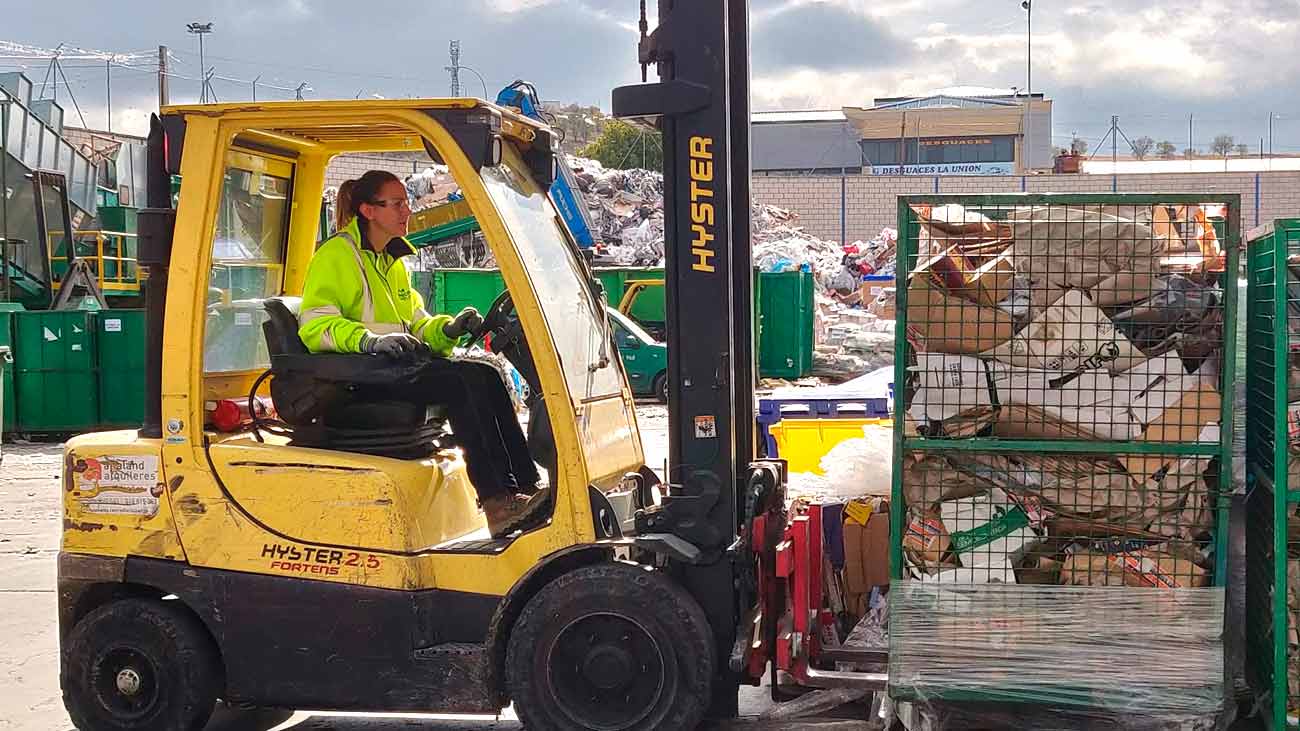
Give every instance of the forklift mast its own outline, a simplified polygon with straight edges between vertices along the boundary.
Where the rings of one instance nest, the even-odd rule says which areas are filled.
[[[640,56],[643,82],[648,64],[656,65],[659,82],[615,88],[612,101],[614,115],[656,125],[664,135],[666,322],[668,350],[669,436],[668,490],[660,507],[637,517],[639,536],[670,535],[699,550],[674,557],[679,580],[703,607],[713,629],[721,668],[737,643],[736,628],[752,597],[743,582],[747,557],[727,550],[745,530],[747,494],[756,470],[753,418],[754,377],[751,294],[748,0],[658,0],[658,27],[650,34],[642,0]],[[713,716],[735,715],[737,675],[714,679]]]

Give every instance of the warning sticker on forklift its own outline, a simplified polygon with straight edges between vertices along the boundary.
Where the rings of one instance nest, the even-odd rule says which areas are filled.
[[[150,517],[157,514],[164,487],[159,478],[158,457],[150,455],[102,456],[92,458],[76,459],[72,466],[73,484],[73,497],[86,513],[108,515],[134,515]]]
[[[701,439],[712,439],[717,437],[715,416],[710,415],[695,416],[694,422],[695,426],[695,437]]]

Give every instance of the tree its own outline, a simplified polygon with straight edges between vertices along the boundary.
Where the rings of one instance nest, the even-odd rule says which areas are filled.
[[[1072,154],[1081,155],[1085,155],[1089,148],[1089,142],[1076,136],[1071,140],[1070,150]]]
[[[1211,148],[1213,153],[1219,157],[1227,157],[1235,146],[1234,136],[1225,134],[1220,134],[1215,137]]]
[[[1235,149],[1238,156],[1243,158],[1250,156],[1250,149],[1249,145],[1245,144],[1238,144]]]
[[[1155,143],[1151,137],[1147,136],[1143,136],[1138,138],[1132,142],[1133,155],[1139,160],[1144,160],[1151,151]]]
[[[600,136],[589,145],[578,151],[578,155],[596,160],[607,168],[617,169],[643,168],[662,172],[663,167],[663,150],[661,136],[658,132],[646,131],[620,120],[609,120]]]
[[[1171,142],[1167,140],[1166,141],[1162,141],[1156,145],[1156,154],[1162,159],[1173,159],[1177,152],[1176,146]]]
[[[599,137],[608,121],[608,117],[597,107],[570,104],[548,109],[551,126],[559,131],[562,136],[564,149],[568,151],[575,151],[592,143]]]

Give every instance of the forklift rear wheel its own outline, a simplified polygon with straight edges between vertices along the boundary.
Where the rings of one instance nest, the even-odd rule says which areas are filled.
[[[531,730],[587,728],[599,731],[637,731],[645,729],[691,729],[697,726],[709,705],[714,667],[712,634],[703,611],[690,595],[663,575],[632,563],[611,563],[585,567],[562,576],[548,584],[526,605],[510,635],[506,666],[506,683],[520,719]]]
[[[668,404],[668,378],[666,372],[657,376],[653,387],[655,396],[660,403],[664,404]]]
[[[72,629],[64,652],[61,682],[65,705],[73,723],[78,729],[115,729],[135,731],[154,731],[202,729],[211,715],[221,686],[218,654],[209,636],[198,620],[173,602],[126,598],[94,609]]]

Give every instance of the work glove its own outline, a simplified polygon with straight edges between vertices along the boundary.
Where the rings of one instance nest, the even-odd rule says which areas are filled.
[[[473,307],[466,307],[450,322],[443,326],[443,334],[451,338],[458,338],[471,333],[477,332],[482,325],[483,319],[479,312]]]
[[[360,345],[362,352],[393,357],[399,356],[405,353],[413,352],[422,347],[421,341],[409,333],[394,333],[379,335],[368,333],[362,337]]]

